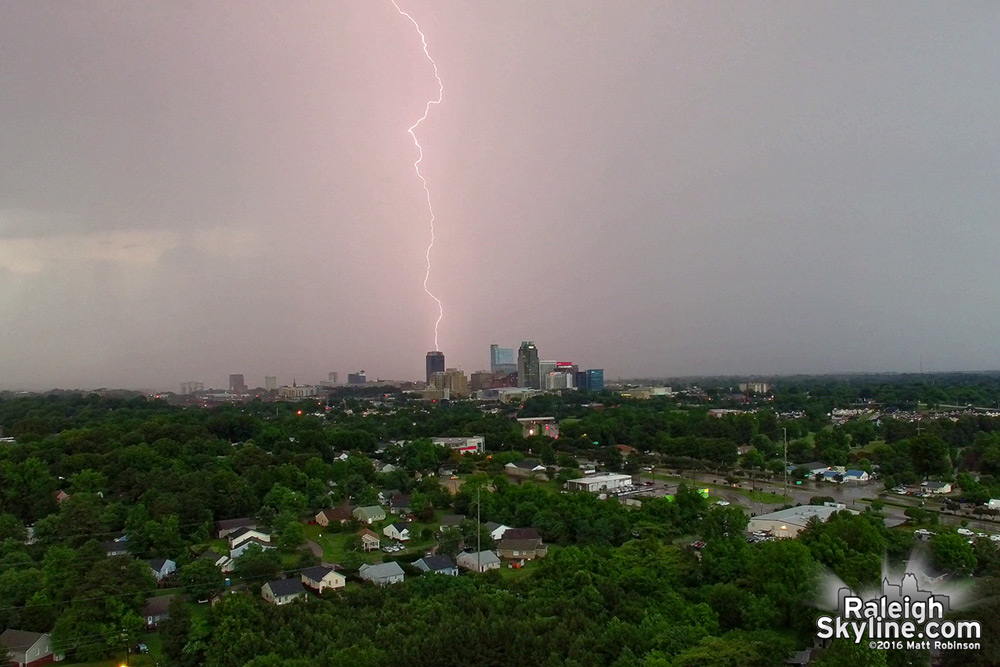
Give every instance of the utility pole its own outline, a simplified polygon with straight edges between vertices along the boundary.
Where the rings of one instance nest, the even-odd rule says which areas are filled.
[[[477,488],[477,571],[481,573],[481,486]]]
[[[787,475],[788,471],[787,456],[787,428],[783,427],[784,452],[783,457],[783,471],[784,479],[783,484],[785,505],[788,503],[788,498]]]

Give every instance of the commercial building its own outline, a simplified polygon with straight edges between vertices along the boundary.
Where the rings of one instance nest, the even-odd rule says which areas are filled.
[[[196,382],[192,381],[190,382],[186,382],[181,384],[181,389],[180,393],[183,395],[193,394],[193,393],[204,390],[204,384],[201,382]]]
[[[517,372],[518,368],[514,348],[502,348],[495,344],[491,344],[490,349],[490,367],[492,373],[501,373],[508,374]]]
[[[485,450],[485,440],[483,436],[473,436],[471,437],[449,437],[433,438],[432,442],[437,445],[441,446],[445,446],[462,454],[475,453],[483,453]]]
[[[603,391],[604,385],[604,373],[603,369],[591,369],[577,372],[577,380],[576,385],[581,391],[596,392]]]
[[[247,389],[243,374],[231,374],[229,377],[229,391],[233,393],[246,393]]]
[[[633,479],[631,475],[623,474],[606,474],[570,480],[566,483],[566,487],[571,490],[578,490],[592,492],[613,491],[623,487],[632,485]]]
[[[493,387],[493,372],[482,370],[480,371],[472,372],[470,380],[470,389],[473,393],[484,389],[489,389]]]
[[[838,510],[843,509],[843,505],[802,505],[751,518],[747,530],[751,532],[761,531],[768,532],[776,537],[789,538],[794,538],[807,526],[810,520],[814,517],[823,522],[827,521]]]
[[[355,373],[349,373],[348,378],[347,385],[363,385],[367,383],[366,375],[364,369]]]
[[[538,351],[533,341],[523,341],[518,352],[518,387],[524,388],[537,389],[541,389]]]
[[[431,351],[426,354],[425,366],[426,364],[426,384],[432,385],[432,378],[435,373],[441,373],[445,372],[445,358],[443,352],[437,351]]]
[[[469,395],[469,385],[468,380],[464,373],[460,369],[450,368],[445,371],[433,373],[429,379],[428,388],[442,393],[441,398],[466,397]]]
[[[272,391],[277,390],[278,386],[276,376],[265,376],[264,388],[268,391]]]

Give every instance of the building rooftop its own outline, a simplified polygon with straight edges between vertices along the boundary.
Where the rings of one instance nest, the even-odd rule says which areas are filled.
[[[801,526],[805,526],[812,517],[816,517],[821,521],[827,521],[833,513],[840,511],[837,507],[833,507],[816,505],[802,505],[754,517],[754,520],[774,520]]]

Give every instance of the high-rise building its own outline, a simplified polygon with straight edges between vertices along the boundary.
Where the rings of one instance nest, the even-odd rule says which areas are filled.
[[[204,384],[201,382],[190,381],[181,384],[181,394],[184,395],[192,394],[196,392],[204,390]]]
[[[469,384],[468,379],[462,370],[450,368],[445,371],[435,371],[431,376],[429,386],[436,390],[444,392],[445,397],[467,397],[469,394]]]
[[[265,376],[265,381],[264,386],[265,390],[270,391],[277,390],[278,386],[276,376]]]
[[[229,377],[229,391],[233,393],[245,393],[247,390],[243,374],[231,374]]]
[[[338,372],[329,372],[328,377],[328,382],[333,385],[338,385]]]
[[[496,344],[491,344],[490,349],[490,356],[491,372],[496,373],[502,372],[505,373],[517,372],[517,365],[514,348],[501,348]]]
[[[445,371],[445,360],[444,353],[440,351],[431,351],[426,354],[426,383],[430,386],[432,379],[432,374]]]
[[[349,373],[347,383],[349,385],[363,385],[367,383],[366,375],[364,369],[355,373]]]
[[[539,388],[544,389],[545,387],[545,379],[548,375],[556,370],[556,361],[552,360],[541,360],[539,363]]]
[[[524,388],[541,389],[540,381],[538,351],[533,341],[523,341],[518,351],[518,386]]]
[[[470,390],[474,392],[486,389],[489,389],[493,387],[493,373],[485,370],[481,370],[472,373],[470,380]]]
[[[603,390],[604,386],[604,378],[603,369],[590,369],[583,371],[579,371],[576,376],[577,382],[577,387],[582,391],[599,392]]]

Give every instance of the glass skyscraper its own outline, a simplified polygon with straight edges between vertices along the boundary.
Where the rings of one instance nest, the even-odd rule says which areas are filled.
[[[445,358],[443,352],[437,351],[429,351],[426,356],[426,382],[429,386],[432,381],[432,377],[434,373],[445,371]]]

